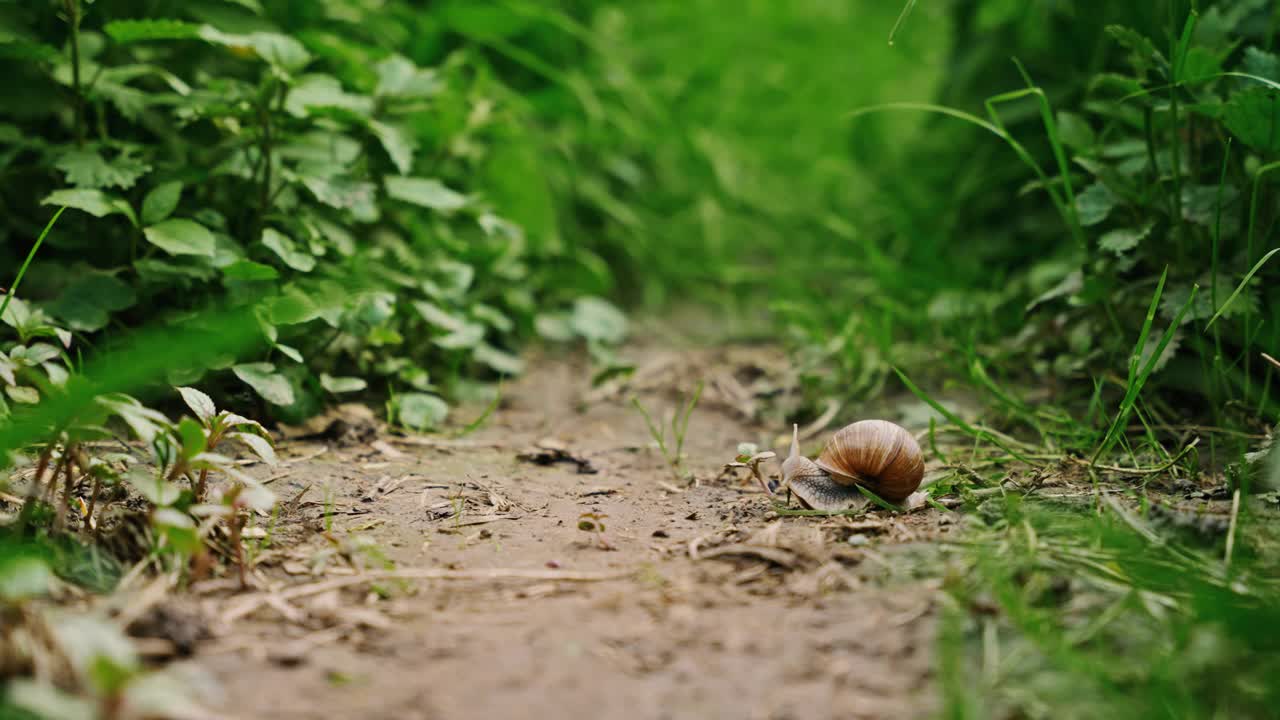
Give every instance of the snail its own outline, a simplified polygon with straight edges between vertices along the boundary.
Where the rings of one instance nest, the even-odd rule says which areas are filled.
[[[782,463],[783,485],[789,488],[811,509],[834,512],[853,508],[865,503],[866,499],[858,489],[860,485],[888,502],[899,503],[909,498],[922,483],[924,472],[923,454],[914,437],[904,428],[885,420],[864,420],[847,425],[834,434],[816,461],[800,456],[797,426],[793,426],[793,437],[789,456]]]

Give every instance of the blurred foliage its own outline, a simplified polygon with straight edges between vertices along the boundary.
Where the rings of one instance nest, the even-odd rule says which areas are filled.
[[[1277,304],[1277,265],[1268,262],[1278,210],[1270,164],[1278,150],[1270,136],[1280,78],[1274,46],[1280,16],[1271,3],[1247,0],[1123,4],[1075,0],[1043,3],[957,2],[952,7],[957,34],[937,103],[977,115],[1023,146],[1044,177],[989,130],[946,117],[932,117],[929,131],[912,146],[910,183],[917,201],[898,215],[915,219],[907,255],[878,275],[876,286],[906,300],[946,344],[980,356],[1004,378],[1035,379],[1056,400],[1076,403],[1093,392],[1089,381],[1100,378],[1108,397],[1143,326],[1146,307],[1166,266],[1169,273],[1147,353],[1199,287],[1155,368],[1148,387],[1171,419],[1199,416],[1216,422],[1266,427],[1278,409],[1271,388],[1274,371],[1258,355],[1280,343],[1280,327],[1263,309]]]
[[[27,273],[0,311],[0,445],[6,463],[36,464],[36,490],[13,521],[21,536],[0,549],[0,613],[42,633],[33,577],[109,586],[112,573],[87,576],[51,549],[129,497],[144,510],[139,542],[168,568],[190,568],[215,526],[237,533],[272,501],[214,450],[231,439],[270,459],[269,435],[252,418],[297,421],[348,393],[384,399],[390,421],[417,431],[445,427],[452,404],[524,369],[519,350],[532,339],[585,345],[603,378],[626,366],[613,350],[631,330],[621,305],[654,315],[690,300],[715,310],[721,337],[778,340],[791,348],[813,408],[829,398],[864,400],[890,389],[969,385],[990,400],[982,426],[955,426],[1018,453],[1110,451],[1162,463],[1178,426],[1207,422],[1260,434],[1276,425],[1275,369],[1258,356],[1280,347],[1280,266],[1273,262],[1280,132],[1280,6],[1261,0],[1161,0],[1150,4],[1077,0],[917,2],[889,43],[899,4],[843,0],[430,0],[0,0],[0,265]],[[1223,585],[1221,570],[1179,551],[1152,553],[1118,527],[1087,524],[1048,566],[1033,536],[1072,522],[1031,519],[992,530],[1001,556],[972,574],[998,591],[999,624],[958,621],[951,668],[978,631],[1018,645],[1025,673],[994,668],[996,699],[954,695],[957,711],[984,704],[1012,717],[1043,716],[1048,708],[1133,707],[1155,696],[1191,716],[1251,715],[1275,700],[1263,687],[1271,646],[1240,628],[1274,619],[1273,587]],[[1097,592],[1126,623],[1089,629],[1084,613],[1041,613],[1043,575],[1146,562]],[[93,712],[93,703],[118,703],[143,674],[102,634],[103,677],[80,676],[78,700],[22,688],[35,712]],[[88,442],[110,437],[140,441],[148,456],[90,455]],[[1250,435],[1209,435],[1214,463],[1240,456]],[[67,208],[27,267],[31,243],[61,207]],[[1114,647],[1132,650],[1127,668],[1101,667]],[[966,603],[981,588],[952,587]]]
[[[941,661],[946,717],[957,718],[1216,718],[1272,718],[1277,700],[1277,635],[1258,631],[1280,621],[1280,593],[1277,589],[1274,517],[1261,517],[1237,530],[1234,562],[1223,565],[1221,534],[1179,536],[1177,527],[1128,513],[1114,504],[1097,518],[1008,498],[991,499],[976,512],[969,538],[974,544],[949,568]]]
[[[15,267],[24,241],[60,205],[72,208],[51,235],[22,289],[27,304],[14,306],[4,321],[70,330],[88,343],[146,322],[178,323],[208,303],[251,308],[262,337],[261,350],[208,359],[215,387],[251,389],[276,416],[292,420],[313,412],[335,394],[364,390],[401,393],[397,408],[441,407],[455,380],[519,374],[517,343],[545,325],[598,342],[617,342],[616,328],[598,326],[599,316],[573,312],[572,301],[610,290],[608,269],[563,239],[544,167],[551,146],[531,136],[528,80],[517,68],[507,84],[481,48],[500,39],[484,29],[507,16],[514,31],[529,24],[519,13],[458,3],[430,14],[403,2],[84,2],[0,4],[0,67],[13,78],[0,93],[0,172],[6,187],[0,236]],[[427,430],[443,421],[444,410],[401,412],[397,421]],[[169,383],[199,380],[200,369],[172,368]],[[14,402],[35,401],[36,394],[10,390]]]

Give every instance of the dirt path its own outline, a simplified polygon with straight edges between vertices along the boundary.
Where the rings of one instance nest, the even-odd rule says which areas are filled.
[[[381,435],[352,443],[299,441],[283,446],[288,464],[273,485],[286,504],[254,574],[263,591],[246,595],[204,593],[207,614],[246,616],[213,628],[220,633],[190,661],[218,679],[220,711],[237,718],[351,718],[422,719],[577,717],[606,718],[905,718],[929,713],[934,701],[930,690],[937,583],[911,578],[919,554],[937,552],[931,540],[951,529],[939,512],[929,510],[898,518],[834,519],[775,517],[769,500],[749,479],[715,479],[740,441],[769,438],[782,428],[758,428],[711,399],[693,413],[685,453],[701,484],[678,492],[637,411],[618,400],[580,405],[589,387],[586,367],[561,360],[537,362],[484,429],[465,439],[412,446]],[[375,594],[365,585],[288,597],[286,587],[351,578],[352,562],[377,569],[384,559],[400,569],[454,570],[517,569],[543,573],[615,573],[618,579],[583,582],[555,579],[440,579],[382,583]],[[553,437],[598,471],[583,475],[571,461],[543,466],[516,458],[523,449]],[[586,511],[605,515],[607,551],[577,525]],[[643,401],[659,408],[670,399],[650,392]]]

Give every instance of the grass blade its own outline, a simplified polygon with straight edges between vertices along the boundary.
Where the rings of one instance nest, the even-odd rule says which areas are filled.
[[[891,29],[888,40],[888,45],[894,45],[896,35],[903,25],[915,6],[917,0],[907,0],[902,10]]]
[[[1214,323],[1228,308],[1237,297],[1245,288],[1257,272],[1261,269],[1263,265],[1275,255],[1280,252],[1280,248],[1275,248],[1262,257],[1251,269],[1229,297],[1224,301],[1222,305],[1212,317],[1205,327],[1206,332]]]
[[[67,207],[63,205],[53,216],[41,233],[27,256],[16,277],[0,305],[0,319],[2,319],[21,282],[39,249],[53,227]]]
[[[952,117],[984,129],[1002,139],[1015,153],[1024,164],[1033,171],[1053,202],[1072,234],[1083,247],[1083,234],[1077,231],[1078,223],[1074,220],[1073,209],[1069,209],[1055,188],[1051,179],[1029,151],[1000,125],[983,119],[970,113],[944,106],[929,103],[895,102],[860,108],[847,114],[847,118],[852,119],[869,114],[898,110],[920,111]],[[1009,101],[1034,94],[1034,90],[1019,90],[993,97],[987,101],[989,112],[995,103]]]
[[[496,410],[501,402],[502,398],[502,386],[500,382],[494,397],[479,416],[463,428],[455,433],[455,437],[459,438],[463,438],[470,435],[482,427]]]
[[[1022,455],[990,433],[972,426],[943,406],[913,383],[900,369],[893,367],[893,371],[910,391],[953,424],[963,431],[976,439],[990,442],[1011,456],[1029,464],[1034,464],[1031,460]]]
[[[1198,293],[1199,285],[1193,285],[1190,295],[1164,333],[1144,364],[1139,368],[1142,350],[1146,348],[1146,342],[1167,274],[1167,267],[1154,295],[1139,341],[1130,360],[1130,377],[1124,398],[1102,441],[1090,459],[1091,466],[1096,464],[1098,459],[1113,447],[1119,436],[1122,427],[1135,406],[1142,389],[1193,303]]]

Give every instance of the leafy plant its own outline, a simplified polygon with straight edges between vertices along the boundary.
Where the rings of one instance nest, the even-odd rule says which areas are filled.
[[[591,512],[587,512],[580,515],[577,524],[578,529],[584,532],[592,533],[597,547],[603,550],[613,550],[617,549],[603,536],[606,529],[603,520],[608,517],[606,514]]]
[[[603,299],[572,305],[590,289],[560,282],[553,268],[581,260],[556,229],[553,202],[546,193],[512,192],[512,180],[536,189],[544,141],[524,131],[528,112],[478,51],[442,49],[446,28],[404,3],[376,11],[353,0],[320,9],[279,2],[243,4],[212,15],[183,3],[85,3],[75,0],[6,9],[0,67],[18,79],[25,103],[2,103],[0,135],[12,144],[0,158],[0,174],[23,180],[4,201],[11,218],[0,233],[14,234],[47,204],[70,209],[42,252],[28,304],[74,332],[90,335],[150,320],[158,307],[174,318],[211,301],[251,310],[261,337],[259,348],[210,359],[206,369],[172,371],[173,384],[193,384],[211,369],[218,376],[202,384],[227,397],[246,387],[264,401],[260,410],[291,420],[318,410],[329,394],[373,390],[400,398],[391,408],[392,418],[413,429],[434,429],[458,378],[514,376],[524,368],[514,351],[520,342],[568,317],[572,334],[599,343],[615,342],[626,321]]]

